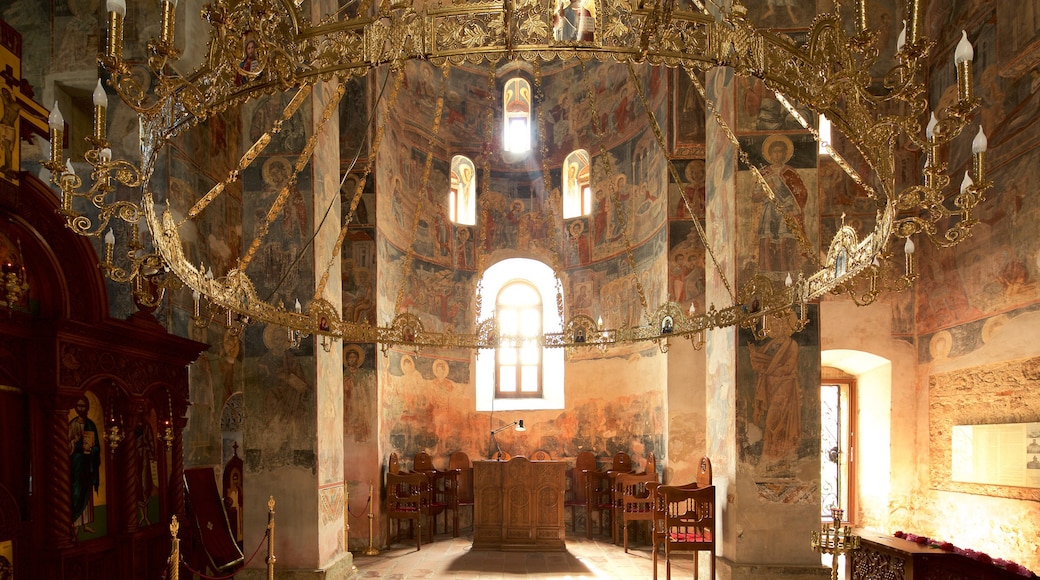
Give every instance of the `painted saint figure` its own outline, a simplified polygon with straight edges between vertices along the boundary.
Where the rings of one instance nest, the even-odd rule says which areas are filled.
[[[773,200],[767,199],[766,194],[760,187],[756,189],[753,200],[763,205],[758,226],[759,246],[758,264],[762,271],[789,271],[798,269],[795,263],[799,252],[796,234],[800,232],[805,235],[804,212],[808,197],[808,190],[798,172],[787,164],[794,153],[794,146],[790,139],[783,135],[774,135],[765,139],[762,149],[763,158],[770,164],[761,169],[762,176],[775,196]]]
[[[800,409],[801,403],[798,366],[799,346],[790,335],[782,334],[760,343],[749,344],[751,367],[757,372],[752,421],[762,427],[763,435],[762,456],[769,459],[779,459],[796,452],[800,441],[801,427]]]
[[[249,74],[254,72],[254,67],[257,67],[256,50],[257,42],[251,39],[246,42],[244,49],[244,55],[235,78],[235,84],[241,86],[254,78],[256,74]]]
[[[346,434],[353,434],[355,441],[364,442],[370,439],[372,431],[369,410],[375,402],[373,398],[373,387],[375,380],[373,371],[361,367],[366,354],[359,345],[349,344],[343,347],[345,364],[343,373],[344,426]]]
[[[70,457],[71,492],[72,502],[72,518],[74,529],[80,528],[89,533],[95,533],[89,525],[94,522],[94,494],[99,490],[100,476],[101,452],[99,435],[96,425],[88,416],[90,403],[86,397],[80,397],[75,404],[76,416],[69,421],[68,430]]]

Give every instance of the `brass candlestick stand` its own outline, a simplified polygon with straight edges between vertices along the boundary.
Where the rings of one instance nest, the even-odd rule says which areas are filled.
[[[380,551],[374,547],[374,517],[372,504],[373,490],[372,484],[370,484],[368,508],[369,530],[369,543],[368,548],[364,551],[364,555],[369,556],[379,555]]]
[[[814,551],[824,554],[829,554],[833,555],[831,580],[837,580],[839,567],[838,558],[860,548],[860,538],[852,534],[849,526],[842,526],[843,510],[839,508],[831,508],[832,523],[822,525],[819,532],[811,532],[811,547]]]

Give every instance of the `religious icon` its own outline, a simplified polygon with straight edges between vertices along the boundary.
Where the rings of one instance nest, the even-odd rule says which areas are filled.
[[[673,319],[670,315],[666,316],[662,319],[661,330],[661,334],[671,334],[674,329],[674,323]]]

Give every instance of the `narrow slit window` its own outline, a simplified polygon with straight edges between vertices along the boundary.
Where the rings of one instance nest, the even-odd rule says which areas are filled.
[[[450,189],[448,202],[450,219],[454,222],[463,225],[475,225],[476,207],[476,193],[475,166],[468,157],[457,155],[452,158],[451,166]]]

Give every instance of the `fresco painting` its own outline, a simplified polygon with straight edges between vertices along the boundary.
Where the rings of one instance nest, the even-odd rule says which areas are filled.
[[[349,442],[362,443],[370,441],[376,434],[377,387],[375,362],[376,350],[372,344],[344,344],[343,349],[344,370],[343,374],[344,432]]]
[[[738,331],[737,422],[737,436],[739,460],[754,469],[760,500],[802,503],[811,499],[806,497],[800,475],[805,465],[818,460],[820,430],[819,401],[820,352],[818,308],[810,305],[809,322],[805,328],[792,334],[780,324],[772,324],[770,336],[757,341],[747,328]]]
[[[670,80],[674,88],[671,97],[671,108],[672,155],[679,156],[694,156],[703,158],[704,153],[705,131],[707,110],[702,97],[686,71],[678,67],[671,72]],[[703,77],[700,80],[703,87]]]
[[[736,131],[741,132],[755,132],[800,131],[804,130],[797,117],[787,110],[775,94],[758,79],[750,77],[735,76],[736,94],[740,97],[735,104],[736,118]],[[795,104],[796,111],[809,122],[814,122],[815,117],[809,108]]]
[[[741,266],[741,281],[756,272],[773,273],[781,277],[788,273],[801,271],[806,261],[805,251],[815,254],[819,245],[819,212],[817,202],[816,171],[817,145],[811,135],[774,134],[766,137],[740,137],[741,148],[748,153],[750,163],[757,166],[773,194],[772,199],[747,167],[742,166],[738,174],[737,186],[740,191],[747,191],[758,204],[753,207],[744,207],[738,214],[738,228],[751,234],[738,238],[738,255],[749,257]],[[805,239],[810,245],[807,249],[798,239]]]
[[[247,444],[245,463],[246,471],[259,472],[290,465],[311,469],[316,467],[314,434],[316,430],[316,395],[313,390],[315,366],[309,348],[291,349],[286,331],[279,326],[267,325],[261,329],[247,328],[247,371],[246,412],[248,417],[256,417],[257,421],[248,421],[245,436]],[[313,341],[303,341],[308,345]]]
[[[381,379],[383,385],[382,420],[387,431],[380,435],[384,449],[398,452],[406,467],[418,451],[430,452],[436,465],[446,464],[448,455],[457,450],[465,451],[472,459],[488,457],[490,449],[489,425],[507,424],[518,413],[473,414],[472,409],[475,404],[473,389],[467,386],[470,362],[440,357],[418,357],[411,353],[390,350],[386,372]],[[496,435],[502,450],[514,455],[529,454],[538,449],[545,449],[554,458],[574,457],[581,450],[594,450],[599,456],[608,457],[618,451],[627,451],[645,462],[645,453],[653,451],[663,458],[664,442],[662,435],[644,435],[648,433],[663,433],[659,426],[664,424],[663,390],[651,389],[644,393],[613,397],[590,397],[577,403],[568,411],[523,411],[527,431],[521,433],[509,430]]]
[[[803,28],[808,27],[815,15],[815,4],[803,2],[796,0],[746,0],[745,4],[750,14],[756,14],[755,22],[766,28],[782,29]]]

